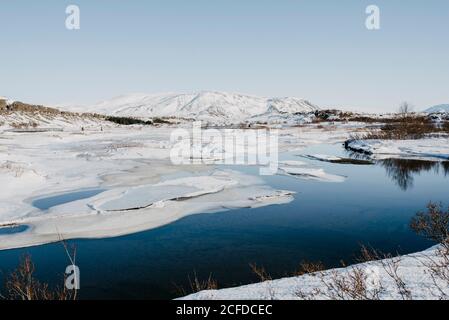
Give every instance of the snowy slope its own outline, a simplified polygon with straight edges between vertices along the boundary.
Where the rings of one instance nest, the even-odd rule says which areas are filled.
[[[351,290],[345,293],[338,285],[344,284],[351,288],[354,284],[354,275],[359,274],[366,287],[365,296],[359,296],[358,299],[391,300],[414,299],[412,300],[445,299],[449,293],[446,280],[437,276],[430,269],[445,262],[441,252],[441,247],[436,246],[420,253],[379,261],[373,261],[340,269],[336,269],[295,277],[281,279],[232,288],[217,290],[206,290],[178,299],[182,300],[310,300],[353,300],[358,298],[348,294]],[[395,275],[391,270],[397,270]],[[397,282],[394,277],[401,280]],[[357,287],[362,288],[363,284]]]
[[[305,100],[294,98],[267,98],[231,93],[202,91],[198,93],[184,94],[171,93],[165,94],[136,94],[120,96],[88,107],[65,107],[69,110],[79,112],[92,112],[109,115],[120,116],[129,116],[142,118],[161,117],[169,117],[193,119],[216,123],[241,123],[250,118],[261,115],[274,114],[282,114],[286,115],[290,114],[307,113],[312,112],[318,109],[316,106]]]
[[[449,113],[449,104],[442,104],[440,105],[434,106],[425,110],[424,112],[427,113],[431,114],[432,113]]]

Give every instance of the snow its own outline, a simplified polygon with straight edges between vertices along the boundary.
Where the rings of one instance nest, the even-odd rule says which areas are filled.
[[[172,222],[192,214],[242,208],[282,204],[293,200],[294,194],[287,190],[276,190],[267,185],[260,177],[222,168],[213,162],[185,165],[174,165],[170,160],[170,153],[173,146],[170,135],[178,126],[119,126],[106,123],[95,118],[74,117],[73,121],[55,116],[47,119],[42,124],[48,128],[59,127],[63,130],[59,132],[46,131],[42,132],[21,133],[4,130],[0,138],[0,181],[3,187],[0,196],[0,226],[11,224],[30,226],[25,232],[0,236],[0,249],[24,247],[58,241],[60,233],[65,239],[112,237],[152,229]],[[279,131],[279,153],[300,150],[312,144],[340,142],[348,138],[351,131],[359,127],[343,125],[336,126],[310,125],[304,127],[287,127]],[[342,179],[299,161],[285,161],[280,163],[280,174],[295,174],[291,177],[323,181],[333,181]],[[90,189],[101,189],[106,191],[91,197],[63,204],[42,211],[32,205],[34,200]],[[11,123],[29,115],[14,113],[3,116],[5,121],[0,128],[9,129]],[[206,151],[217,146],[206,144],[202,146]],[[191,131],[191,125],[186,123],[179,125]],[[249,148],[248,153],[255,151]]]
[[[191,198],[212,193],[217,193],[233,185],[237,185],[238,181],[224,176],[196,176],[169,180],[156,184],[131,188],[124,191],[119,198],[106,202],[99,207],[103,210],[110,211],[130,210],[128,208],[141,208],[148,207],[153,204],[181,198]]]
[[[226,289],[202,291],[179,299],[182,300],[299,300],[304,299],[319,300],[338,299],[335,295],[335,291],[329,288],[329,284],[335,283],[335,279],[348,279],[353,274],[360,271],[365,282],[368,296],[376,296],[378,291],[378,299],[387,300],[404,298],[400,291],[396,282],[391,275],[390,267],[397,265],[397,274],[402,280],[409,293],[408,297],[415,300],[430,299],[436,299],[442,296],[442,292],[449,295],[449,289],[446,282],[437,277],[433,278],[430,272],[429,266],[442,260],[440,253],[441,248],[437,246],[425,251],[405,256],[378,261],[374,261],[338,269],[329,270],[300,276],[281,279]],[[347,295],[345,299],[351,299]]]
[[[449,113],[449,104],[440,104],[442,105],[437,105],[432,107],[425,110],[424,113],[432,114],[433,113]]]
[[[314,154],[305,156],[311,159],[322,161],[330,161],[328,162],[335,161],[339,161],[344,160],[341,158],[336,156],[330,155],[318,154]]]
[[[170,135],[175,127],[130,126],[122,127],[106,123],[94,118],[70,118],[58,117],[47,118],[38,115],[43,128],[61,127],[63,132],[16,133],[4,130],[0,138],[0,181],[2,188],[0,195],[0,225],[25,225],[30,227],[23,232],[0,235],[0,250],[24,247],[54,242],[60,239],[113,237],[156,228],[194,214],[242,208],[251,208],[288,203],[293,200],[294,193],[287,190],[277,190],[267,185],[261,178],[218,166],[213,163],[182,166],[173,165],[169,159],[172,146]],[[310,294],[317,287],[322,288],[322,276],[307,275],[223,290],[202,292],[187,298],[192,299],[297,299],[299,290]],[[440,160],[449,160],[449,142],[447,138],[430,138],[421,140],[389,141],[377,140],[351,141],[350,147],[367,152],[375,159],[393,157]],[[322,123],[318,126],[312,124],[302,127],[286,127],[279,131],[279,153],[301,150],[313,144],[342,142],[350,137],[351,133],[363,128],[364,124]],[[279,174],[301,179],[337,183],[345,181],[346,177],[330,173],[321,168],[302,161],[286,160],[279,162]],[[427,298],[429,293],[418,288],[430,282],[418,260],[424,254],[433,256],[434,248],[425,252],[404,257],[401,261],[401,273],[417,298]],[[98,187],[106,191],[91,197],[58,205],[43,212],[32,205],[34,199]],[[283,100],[270,100],[271,115],[302,110],[302,105],[286,98],[287,104],[281,105]],[[17,113],[0,116],[0,128],[9,130],[11,122],[36,120],[35,116]],[[268,99],[260,98],[262,108],[243,97],[231,97],[242,100],[240,104],[249,106],[245,113],[251,118],[251,113],[266,112]],[[220,159],[220,149],[213,142],[200,147],[209,154],[211,150],[218,151],[211,160]],[[388,279],[381,269],[381,275],[389,287],[383,298],[398,297]],[[182,112],[198,112],[200,102],[205,97],[200,97]],[[182,97],[177,96],[178,105],[171,97],[164,103],[176,110],[181,104]],[[335,273],[344,274],[350,272],[350,268],[326,271],[325,280]],[[317,154],[309,157],[331,161],[341,158]],[[229,120],[243,111],[237,107],[232,109]],[[122,97],[120,103],[126,103],[137,98]],[[360,266],[377,267],[379,262],[372,262]],[[149,96],[143,95],[140,99],[145,100]],[[103,107],[109,110],[110,104]]]
[[[29,225],[29,229],[21,233],[0,236],[0,249],[24,247],[58,241],[61,234],[65,239],[80,238],[97,238],[118,236],[151,229],[173,222],[188,215],[248,207],[256,207],[286,203],[293,200],[293,193],[287,190],[275,190],[258,177],[240,173],[233,170],[221,169],[214,165],[197,164],[179,166],[171,164],[170,157],[172,127],[129,127],[105,126],[101,132],[99,123],[82,132],[74,126],[65,126],[64,131],[27,133],[3,132],[0,141],[0,180],[3,187],[0,196],[0,225]],[[54,206],[43,212],[32,205],[34,200],[94,188],[106,190],[92,197]],[[50,120],[49,125],[55,126]]]
[[[87,115],[67,114],[69,113],[61,114],[48,114],[36,112],[37,113],[23,112],[17,112],[0,113],[0,130],[7,131],[21,131],[15,128],[15,125],[20,124],[29,124],[22,129],[30,131],[56,131],[80,129],[99,131],[102,127],[115,127],[113,123],[106,121],[102,121],[97,118]]]
[[[414,159],[419,160],[444,161],[449,159],[449,138],[424,138],[426,139],[412,140],[353,140],[348,142],[348,146],[351,150],[365,153],[369,155],[374,159],[378,160],[392,158]]]
[[[319,108],[306,100],[295,98],[266,98],[239,94],[219,92],[202,91],[197,93],[183,94],[174,93],[156,94],[137,94],[125,95],[90,106],[64,106],[69,111],[98,113],[107,115],[136,117],[141,118],[170,117],[200,120],[212,124],[238,124],[255,117],[265,115],[260,121],[269,121],[269,115],[273,115],[280,120],[299,113],[303,114],[313,112]],[[303,118],[297,115],[298,120]]]
[[[279,174],[284,175],[291,176],[302,179],[307,180],[311,180],[325,182],[333,182],[337,183],[346,181],[346,177],[339,175],[332,174],[325,172],[322,168],[318,168],[312,167],[300,161],[284,161],[279,163]]]
[[[26,215],[20,218],[3,220],[5,224],[28,225],[30,229],[21,233],[0,236],[0,249],[23,247],[57,241],[61,235],[64,239],[83,238],[99,238],[123,235],[155,228],[174,221],[191,214],[220,211],[232,208],[255,207],[286,203],[293,200],[293,193],[288,191],[275,190],[265,185],[258,178],[245,175],[234,171],[208,170],[199,170],[208,175],[171,179],[161,182],[134,187],[121,185],[116,187],[110,185],[108,190],[90,198],[78,200],[53,207],[46,211],[41,211],[30,206]],[[142,171],[134,172],[128,169],[125,180],[131,175],[136,179],[141,178]],[[121,179],[117,176],[112,181],[117,182]]]
[[[0,95],[0,100],[1,100],[5,101],[7,105],[9,105],[15,102],[16,100],[11,99],[7,97],[1,96]]]

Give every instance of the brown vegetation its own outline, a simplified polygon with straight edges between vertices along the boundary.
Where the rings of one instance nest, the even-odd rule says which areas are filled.
[[[294,273],[295,276],[299,276],[307,274],[310,274],[318,272],[325,270],[325,265],[320,262],[314,262],[302,261],[300,264],[299,269],[295,272]]]
[[[9,300],[74,300],[75,298],[74,291],[66,289],[65,286],[54,288],[50,288],[48,284],[43,283],[36,279],[34,275],[35,271],[35,267],[29,255],[25,255],[22,259],[17,269],[10,273],[6,279],[5,286],[6,291],[5,295],[0,295],[0,299]]]
[[[441,244],[434,256],[424,255],[420,256],[419,261],[434,284],[421,290],[428,290],[437,300],[448,300],[449,294],[449,211],[444,211],[441,205],[430,203],[427,212],[420,212],[410,221],[412,230],[428,239]],[[330,271],[316,274],[320,279],[322,286],[308,292],[298,291],[297,296],[301,299],[309,299],[326,298],[334,300],[379,300],[386,289],[385,285],[379,276],[373,283],[369,276],[369,270],[361,265],[349,267],[347,272]],[[372,261],[377,261],[380,269],[394,284],[396,293],[403,300],[414,300],[413,294],[400,274],[399,269],[402,256],[395,257],[390,254],[385,254],[373,249],[362,247],[360,256],[357,260],[361,263]]]
[[[193,278],[191,278],[189,274],[189,277],[188,275],[189,289],[187,290],[182,286],[175,284],[174,285],[176,293],[180,296],[184,296],[206,290],[214,290],[218,289],[218,285],[217,281],[212,278],[212,274],[208,275],[210,276],[205,280],[200,280],[197,275],[196,271],[194,271]]]
[[[413,231],[429,240],[433,241],[437,243],[441,243],[449,252],[449,209],[444,211],[441,204],[429,203],[427,207],[427,212],[419,212],[411,221],[410,226]]]

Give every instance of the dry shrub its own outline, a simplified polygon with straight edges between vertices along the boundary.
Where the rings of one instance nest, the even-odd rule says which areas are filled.
[[[432,279],[432,285],[421,290],[427,289],[436,299],[447,300],[449,296],[449,211],[444,211],[441,205],[430,203],[427,208],[427,212],[420,212],[411,220],[410,227],[418,234],[428,239],[441,244],[436,250],[435,254],[419,256],[419,260],[424,268],[424,272]],[[322,286],[313,290],[309,293],[299,292],[298,297],[304,299],[313,299],[317,297],[324,297],[335,300],[376,300],[381,298],[381,294],[385,291],[385,285],[380,277],[378,283],[373,286],[368,286],[369,274],[363,265],[350,267],[346,272],[333,271],[319,273]],[[384,254],[374,249],[362,246],[360,256],[357,260],[362,263],[373,261],[377,261],[378,268],[386,275],[387,279],[392,280],[395,287],[395,292],[404,300],[413,300],[413,294],[400,274],[399,270],[402,259],[400,256],[395,257],[390,254]]]
[[[379,128],[373,128],[362,134],[352,137],[353,140],[364,140],[362,139],[371,140],[375,139],[396,140],[421,139],[427,135],[445,132],[449,132],[449,125],[444,124],[441,126],[435,124],[432,120],[425,116],[407,112],[402,110],[397,117],[377,120],[377,122],[385,123]]]
[[[367,133],[362,139],[375,139],[398,140],[416,139],[420,139],[424,137],[428,134],[435,133],[441,131],[432,121],[425,117],[421,116],[412,115],[408,115],[397,119],[397,121],[385,124],[380,130],[373,130]]]
[[[442,131],[449,134],[449,121],[445,121],[442,125]]]
[[[6,162],[0,164],[0,171],[4,171],[12,173],[16,178],[17,178],[23,175],[25,171],[25,169],[21,164],[14,162],[10,161],[6,161]]]
[[[8,276],[5,284],[6,292],[6,296],[0,296],[2,299],[9,300],[75,300],[74,292],[68,289],[64,286],[51,289],[48,284],[41,282],[34,277],[35,270],[35,266],[29,255],[25,255],[22,259],[17,269]]]
[[[425,255],[422,263],[426,269],[432,280],[433,284],[433,289],[436,289],[438,293],[435,298],[447,300],[449,299],[449,209],[444,211],[442,204],[429,203],[427,207],[427,212],[419,212],[412,220],[410,226],[416,233],[429,240],[442,244],[438,249],[437,247],[435,257]]]
[[[274,289],[272,285],[272,278],[269,274],[265,269],[264,267],[259,267],[254,263],[249,265],[254,274],[258,276],[260,282],[264,283],[267,293],[266,297],[263,299],[268,300],[275,300],[276,294]]]
[[[253,263],[249,265],[254,274],[257,275],[261,282],[269,281],[273,279],[272,278],[265,269],[264,267],[260,267],[258,266],[254,263]]]
[[[210,274],[208,278],[205,280],[199,280],[196,274],[196,272],[193,279],[192,280],[189,276],[190,287],[192,291],[193,292],[197,292],[205,290],[214,290],[218,289],[218,285],[216,281],[212,278],[212,274]]]
[[[429,240],[442,244],[445,248],[449,250],[449,209],[446,211],[443,210],[442,204],[429,203],[427,207],[427,212],[421,212],[417,213],[415,217],[411,221],[410,226],[413,231]]]
[[[16,123],[12,123],[11,126],[15,129],[22,129],[35,128],[39,125],[37,123],[33,121],[29,121],[29,122]]]
[[[322,294],[332,300],[380,300],[380,295],[385,288],[380,284],[370,287],[369,282],[369,274],[362,267],[350,267],[350,269],[347,273],[341,274],[334,270],[331,274],[330,279],[324,277],[324,274],[321,275],[321,281],[324,286],[325,290],[322,291]]]
[[[372,261],[378,261],[378,265],[358,265],[347,267],[345,271],[339,270],[334,270],[326,272],[320,272],[316,274],[319,277],[321,285],[307,293],[301,290],[297,292],[297,296],[301,299],[322,299],[324,298],[334,300],[380,300],[382,295],[386,290],[385,284],[380,276],[381,271],[391,279],[396,287],[396,291],[403,300],[412,300],[412,294],[399,274],[398,270],[401,262],[401,257],[393,257],[389,254],[384,254],[379,251],[363,246],[357,259],[360,263],[364,263]],[[347,266],[342,262],[343,267]]]
[[[432,280],[433,286],[432,290],[430,290],[435,297],[440,300],[449,300],[449,251],[446,246],[442,246],[437,249],[436,255],[437,256],[433,257],[426,255],[422,262],[423,266],[427,269],[427,272],[430,276]]]
[[[316,273],[325,270],[325,266],[320,262],[314,262],[302,261],[300,264],[299,269],[293,274],[296,276],[303,276],[301,275]]]
[[[191,278],[189,274],[188,278],[189,286],[189,290],[186,290],[183,286],[175,284],[174,285],[176,293],[180,296],[184,296],[206,290],[216,290],[218,289],[218,285],[217,281],[213,279],[212,274],[210,274],[208,278],[205,280],[200,280],[197,275],[196,271],[194,271],[193,278]]]

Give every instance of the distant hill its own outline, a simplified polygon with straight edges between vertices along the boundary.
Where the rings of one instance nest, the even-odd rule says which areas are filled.
[[[437,105],[427,109],[423,112],[431,114],[432,113],[449,113],[449,104],[440,104],[442,105]]]
[[[120,96],[91,106],[81,107],[64,107],[68,110],[79,112],[89,112],[114,116],[148,118],[160,117],[165,118],[169,117],[201,120],[210,123],[233,124],[241,123],[252,118],[263,115],[284,116],[303,114],[314,112],[320,108],[306,100],[291,97],[279,98],[269,98],[222,92],[203,91],[198,93],[184,94],[171,93],[165,94],[136,94]]]

